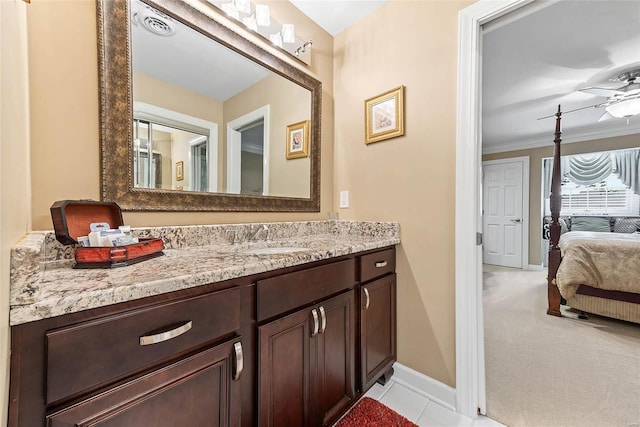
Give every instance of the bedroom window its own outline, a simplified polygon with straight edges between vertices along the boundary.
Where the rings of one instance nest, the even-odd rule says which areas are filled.
[[[562,182],[562,200],[561,215],[606,215],[610,214],[625,215],[631,215],[638,214],[638,196],[634,195],[632,191],[627,188],[616,175],[612,174],[604,180],[598,183],[589,185],[578,185],[566,178]]]
[[[640,212],[640,178],[638,173],[640,164],[640,149],[611,151],[568,156],[562,156],[561,160],[562,186],[562,198],[561,215],[622,215],[637,216]],[[543,160],[543,196],[545,203],[545,215],[550,215],[549,196],[551,184],[550,179],[553,160],[548,158]]]

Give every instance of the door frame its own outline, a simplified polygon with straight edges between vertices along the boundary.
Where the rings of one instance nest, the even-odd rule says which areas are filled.
[[[266,105],[228,122],[226,127],[227,137],[226,147],[227,153],[227,158],[226,173],[227,177],[226,190],[227,193],[240,194],[241,182],[241,133],[239,129],[262,118],[264,122],[263,153],[263,195],[269,195],[269,165],[270,117],[270,106]]]
[[[141,113],[143,117],[163,119],[168,119],[172,121],[184,123],[206,129],[209,131],[207,151],[207,164],[211,166],[208,171],[209,191],[217,192],[218,168],[218,125],[217,123],[202,119],[154,105],[138,101],[134,101],[133,106],[134,113]],[[189,150],[188,156],[190,165],[191,150]]]
[[[529,269],[529,211],[530,169],[530,156],[522,156],[520,157],[516,157],[501,159],[482,161],[482,167],[484,171],[484,165],[495,165],[499,164],[523,162],[522,175],[522,215],[521,262],[521,268],[525,270]],[[481,185],[484,185],[484,173],[482,177]]]
[[[534,0],[505,0],[501,1],[479,1],[460,11],[458,19],[458,59],[456,137],[455,279],[456,379],[456,411],[473,419],[480,413],[486,413],[486,383],[485,378],[483,314],[482,305],[482,247],[476,238],[482,229],[481,207],[481,158],[482,152],[481,129],[481,67],[482,39],[481,26],[528,4]]]

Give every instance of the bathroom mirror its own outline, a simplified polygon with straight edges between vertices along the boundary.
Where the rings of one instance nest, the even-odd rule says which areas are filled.
[[[320,211],[320,118],[321,82],[219,23],[217,9],[201,0],[98,0],[98,28],[100,71],[102,200],[117,202],[123,210],[136,211]],[[298,149],[300,156],[290,156],[290,151]]]

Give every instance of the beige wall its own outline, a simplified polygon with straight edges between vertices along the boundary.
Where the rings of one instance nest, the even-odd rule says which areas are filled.
[[[334,195],[341,190],[351,190],[351,208],[340,210],[341,219],[383,220],[400,221],[403,242],[398,251],[398,353],[400,362],[455,387],[454,222],[456,53],[457,47],[457,13],[472,1],[413,1],[393,0],[353,27],[333,39],[289,3],[271,0],[272,13],[283,21],[297,22],[296,31],[301,38],[313,40],[311,69],[323,83],[322,118],[322,180],[320,213],[124,213],[125,222],[132,225],[191,224],[260,221],[324,219],[338,207]],[[49,206],[59,199],[99,198],[99,131],[95,4],[93,0],[36,0],[28,7],[32,140],[33,229],[51,229]],[[366,146],[364,142],[364,100],[400,85],[406,85],[406,136]]]
[[[483,155],[483,161],[528,156],[530,160],[529,216],[530,225],[529,230],[529,265],[542,265],[541,242],[541,189],[542,159],[553,156],[554,146],[548,146],[532,149]],[[640,138],[637,134],[619,137],[607,138],[568,144],[562,144],[561,151],[562,155],[566,155],[640,147]]]
[[[458,12],[472,2],[468,1],[413,1],[393,0],[335,38],[335,152],[334,163],[336,181],[334,187],[335,194],[342,190],[350,190],[350,208],[340,210],[340,219],[387,220],[400,221],[402,243],[398,250],[398,360],[402,363],[450,386],[455,386],[454,222],[455,190],[456,86],[457,24]],[[368,145],[364,144],[364,100],[401,85],[405,85],[405,136]]]
[[[227,100],[224,104],[224,133],[226,139],[226,127],[227,123],[264,106],[268,105],[270,118],[269,139],[269,194],[277,196],[310,197],[310,157],[286,160],[286,146],[287,126],[310,118],[311,95],[309,91],[276,74],[272,74],[246,90]]]
[[[0,0],[0,425],[6,425],[9,376],[9,345],[10,341],[8,316],[9,308],[9,272],[10,248],[30,230],[29,131],[29,123],[26,6],[21,0]]]
[[[97,59],[96,8],[94,0],[35,0],[27,7],[28,13],[32,137],[32,186],[33,200],[32,213],[33,229],[52,229],[49,208],[57,200],[91,198],[100,199],[99,140],[99,111]],[[272,14],[278,20],[297,23],[296,31],[301,38],[314,40],[312,62],[309,68],[323,82],[322,127],[322,158],[331,159],[333,155],[333,101],[332,37],[316,25],[290,3],[271,0]],[[332,210],[333,166],[332,161],[322,161],[321,213],[184,213],[178,212],[156,213],[124,212],[124,222],[136,226],[231,223],[239,222],[326,219]]]
[[[223,115],[223,105],[221,102],[209,97],[201,95],[142,73],[135,73],[133,84],[133,99],[138,102],[142,102],[212,122],[221,124]]]

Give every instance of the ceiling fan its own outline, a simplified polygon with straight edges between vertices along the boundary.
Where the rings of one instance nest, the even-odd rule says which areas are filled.
[[[589,94],[608,98],[605,102],[595,105],[596,108],[605,107],[606,113],[601,116],[598,121],[606,120],[611,117],[620,118],[629,118],[640,113],[640,68],[622,73],[617,76],[617,80],[625,83],[622,86],[615,88],[589,87],[578,90]]]

